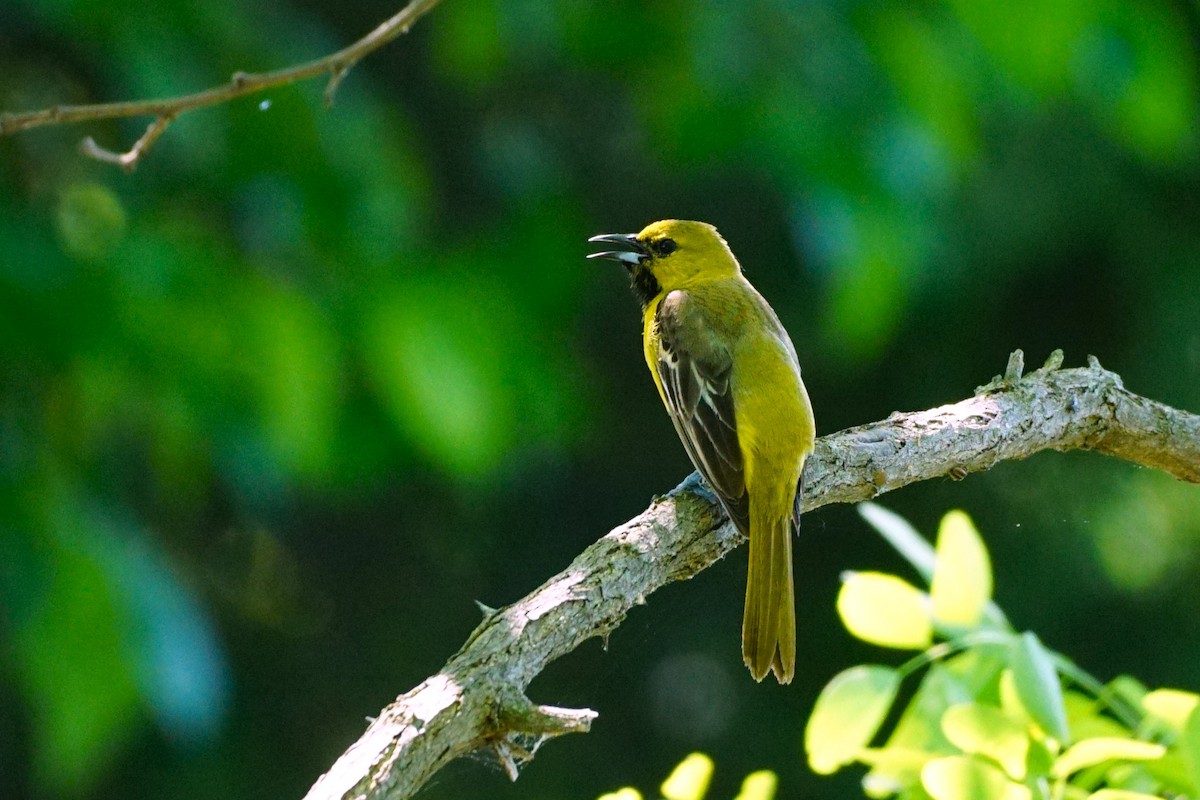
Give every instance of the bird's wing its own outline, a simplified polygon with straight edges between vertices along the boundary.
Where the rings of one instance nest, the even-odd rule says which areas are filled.
[[[745,490],[743,457],[739,443],[730,380],[732,360],[727,350],[715,344],[697,308],[690,307],[684,292],[675,291],[664,298],[656,311],[658,342],[656,367],[669,413],[692,462],[719,498],[737,527],[745,534],[749,528],[748,496]]]

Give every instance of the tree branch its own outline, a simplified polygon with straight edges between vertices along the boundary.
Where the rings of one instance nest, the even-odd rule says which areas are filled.
[[[131,172],[139,159],[178,116],[193,109],[227,102],[233,99],[324,74],[329,76],[324,95],[326,104],[331,106],[338,86],[351,68],[367,55],[408,31],[415,21],[432,9],[441,0],[412,0],[405,7],[365,36],[335,53],[297,65],[263,73],[236,72],[227,83],[187,95],[148,100],[82,105],[55,106],[41,110],[17,113],[0,113],[0,136],[42,126],[141,116],[154,118],[141,138],[125,154],[102,149],[90,136],[81,142],[81,152],[90,157],[116,164]]]
[[[466,752],[491,747],[512,779],[546,739],[565,733],[587,731],[596,712],[535,706],[523,694],[528,685],[548,664],[594,636],[607,638],[631,609],[664,584],[694,577],[743,541],[694,473],[667,496],[657,498],[645,512],[609,533],[579,555],[569,566],[519,602],[500,610],[485,609],[485,619],[441,671],[385,708],[364,734],[310,790],[305,800],[410,797],[443,765]],[[1006,372],[962,402],[921,412],[892,414],[887,420],[821,437],[805,471],[805,511],[836,502],[857,502],[920,480],[987,470],[998,461],[1024,458],[1043,450],[1091,449],[1168,472],[1181,480],[1200,482],[1200,417],[1125,391],[1120,379],[1091,359],[1088,368],[1059,370],[1062,354],[1057,350],[1043,368],[1022,379],[1022,355],[1016,351]]]

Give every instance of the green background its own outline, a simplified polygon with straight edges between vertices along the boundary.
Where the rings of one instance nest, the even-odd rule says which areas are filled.
[[[965,398],[1021,346],[1033,366],[1061,346],[1071,367],[1093,353],[1138,393],[1200,411],[1200,13],[1191,1],[1027,0],[636,2],[445,0],[404,37],[355,67],[327,111],[319,80],[191,113],[176,121],[132,176],[76,154],[84,134],[118,150],[135,141],[146,120],[45,128],[0,138],[0,777],[6,798],[297,798],[363,729],[365,717],[439,668],[478,622],[475,599],[495,607],[518,599],[691,470],[641,363],[639,314],[618,266],[584,262],[588,235],[636,230],[661,217],[714,222],[794,336],[821,433]],[[801,661],[792,687],[752,683],[738,653],[745,551],[689,582],[658,592],[611,636],[556,662],[529,689],[534,701],[599,710],[593,734],[551,742],[513,786],[486,755],[457,762],[437,776],[423,797],[589,798],[628,782],[650,790],[688,750],[705,749],[718,763],[713,797],[729,797],[751,769],[777,769],[783,797],[858,797],[856,776],[813,777],[801,761],[802,725],[822,684],[849,663],[900,660],[850,640],[832,610],[842,569],[905,570],[848,507],[808,514],[797,550]],[[1071,453],[1000,465],[988,474],[911,486],[882,500],[929,533],[947,508],[967,508],[985,535],[996,563],[997,599],[1014,621],[1102,678],[1130,671],[1150,684],[1200,688],[1200,489],[1093,454]],[[11,0],[0,7],[0,110],[178,94],[325,54],[361,36],[398,7],[377,2]]]

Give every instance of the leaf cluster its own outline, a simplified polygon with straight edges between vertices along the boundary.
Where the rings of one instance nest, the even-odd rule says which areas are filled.
[[[965,513],[953,510],[942,519],[934,548],[898,516],[868,504],[862,514],[913,566],[928,585],[924,590],[895,575],[870,572],[849,573],[837,599],[839,616],[852,635],[873,645],[918,652],[899,667],[871,664],[853,666],[834,677],[820,694],[805,732],[805,747],[812,770],[826,775],[856,762],[869,767],[862,784],[868,797],[919,800],[1147,800],[1200,795],[1200,716],[1195,711],[1199,695],[1170,689],[1148,690],[1133,677],[1123,676],[1104,684],[1043,644],[1034,632],[1015,630],[993,601],[990,559],[978,531]],[[910,694],[901,694],[906,680],[917,684]]]

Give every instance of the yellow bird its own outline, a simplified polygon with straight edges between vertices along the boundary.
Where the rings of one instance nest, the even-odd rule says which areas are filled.
[[[749,538],[749,565],[743,627],[743,658],[756,681],[773,671],[780,684],[791,682],[795,668],[796,630],[790,535],[799,527],[801,473],[815,441],[814,419],[793,344],[772,308],[745,278],[733,253],[713,225],[694,221],[666,220],[653,223],[637,234],[604,234],[588,240],[622,247],[588,256],[621,262],[629,272],[633,291],[643,305],[644,354],[654,382],[693,464],[714,491],[734,524]]]

